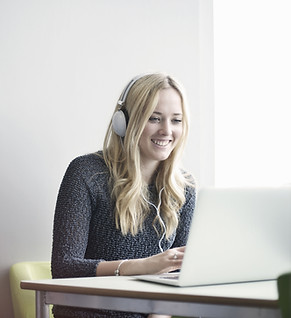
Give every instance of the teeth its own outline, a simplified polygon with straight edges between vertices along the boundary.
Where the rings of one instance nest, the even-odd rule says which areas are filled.
[[[154,143],[160,146],[165,146],[169,144],[169,140],[165,141],[157,140],[152,140],[153,142]]]

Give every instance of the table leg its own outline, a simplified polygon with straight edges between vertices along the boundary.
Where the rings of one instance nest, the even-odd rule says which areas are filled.
[[[42,291],[36,291],[36,318],[49,318],[49,305],[47,304],[46,303],[45,299],[46,293]]]

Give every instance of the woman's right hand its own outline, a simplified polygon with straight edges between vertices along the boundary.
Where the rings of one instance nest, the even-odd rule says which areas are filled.
[[[133,275],[154,274],[158,274],[165,273],[176,270],[180,269],[181,267],[184,255],[185,247],[178,247],[180,248],[175,248],[164,251],[166,252],[161,253],[145,258],[133,260],[130,260],[122,265],[123,269],[121,267],[121,275]]]
[[[136,259],[132,259],[122,263],[119,269],[119,274],[122,276],[140,275],[149,274],[158,274],[165,273],[176,270],[180,269],[183,261],[185,246],[181,247],[166,250],[165,252],[154,255],[146,258]],[[117,261],[105,261],[98,264],[96,272],[97,276],[102,276],[113,275],[118,266],[122,260]]]

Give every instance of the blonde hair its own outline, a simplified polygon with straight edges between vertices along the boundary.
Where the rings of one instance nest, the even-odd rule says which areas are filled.
[[[188,133],[188,118],[185,97],[183,90],[180,84],[170,76],[159,73],[155,73],[145,75],[138,79],[131,88],[126,99],[125,106],[129,116],[129,120],[125,136],[123,139],[113,132],[112,125],[112,121],[109,125],[105,138],[103,148],[103,153],[104,159],[110,171],[111,177],[112,197],[115,202],[115,218],[116,226],[125,235],[129,233],[133,235],[137,234],[143,227],[144,221],[150,210],[148,203],[144,199],[149,197],[147,186],[144,182],[141,174],[140,161],[139,140],[146,124],[157,106],[159,98],[159,91],[162,89],[172,87],[178,92],[181,98],[183,116],[182,117],[182,124],[183,130],[182,135],[169,157],[164,161],[160,163],[155,180],[155,184],[157,191],[164,189],[161,195],[161,209],[160,214],[166,226],[166,237],[168,238],[173,233],[177,226],[179,217],[178,213],[180,209],[185,201],[185,187],[189,182],[178,166]],[[153,225],[155,228],[155,223],[161,221],[156,217]],[[121,106],[117,105],[115,111]]]

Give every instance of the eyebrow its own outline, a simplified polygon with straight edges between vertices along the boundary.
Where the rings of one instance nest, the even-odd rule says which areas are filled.
[[[163,113],[155,111],[154,110],[153,114],[162,115],[163,115]],[[181,116],[184,114],[180,113],[174,113],[172,115],[177,116]]]

